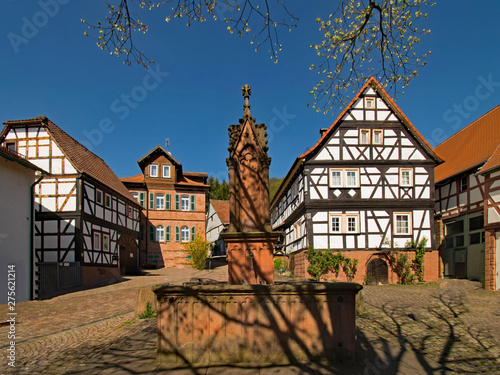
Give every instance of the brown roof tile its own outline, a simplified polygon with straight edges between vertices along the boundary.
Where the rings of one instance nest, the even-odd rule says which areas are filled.
[[[494,169],[500,168],[500,143],[497,147],[497,148],[490,158],[481,169],[479,172],[483,174],[488,172]]]
[[[108,165],[99,157],[90,151],[81,144],[66,133],[45,116],[40,116],[30,119],[5,122],[6,127],[19,125],[42,124],[50,134],[66,156],[79,173],[85,174],[108,187],[121,195],[130,201],[136,203],[135,199],[133,198],[128,190],[118,178]]]
[[[119,178],[121,182],[139,183],[144,183],[144,176],[143,174],[139,174],[134,176],[129,177]]]
[[[229,201],[227,200],[210,200],[210,202],[213,206],[222,223],[227,225],[230,221],[230,216]]]
[[[498,147],[500,143],[500,105],[499,105],[436,147],[436,151],[447,161],[435,168],[435,181],[438,183],[475,167],[480,167],[493,156],[492,155]],[[496,158],[492,159],[491,164],[495,163]]]

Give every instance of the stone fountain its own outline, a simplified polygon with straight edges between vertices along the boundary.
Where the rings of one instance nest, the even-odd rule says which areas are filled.
[[[256,123],[251,115],[249,100],[251,88],[246,84],[242,89],[245,100],[243,118],[235,125],[229,126],[229,157],[227,161],[229,172],[230,200],[230,226],[223,236],[228,248],[228,283],[209,282],[201,280],[181,285],[160,285],[153,288],[157,298],[158,328],[158,345],[157,360],[164,366],[170,368],[188,367],[192,368],[210,365],[227,365],[258,366],[320,361],[354,360],[355,328],[355,296],[362,286],[354,283],[319,283],[306,280],[296,280],[284,283],[274,283],[273,247],[280,234],[272,231],[270,221],[269,190],[269,167],[271,159],[268,155],[266,125]]]

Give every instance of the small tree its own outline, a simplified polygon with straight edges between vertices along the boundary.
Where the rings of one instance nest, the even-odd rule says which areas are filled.
[[[203,270],[206,265],[206,261],[211,245],[207,240],[203,239],[201,235],[197,235],[194,241],[187,243],[183,245],[185,249],[191,257],[190,262],[193,268],[199,270]]]

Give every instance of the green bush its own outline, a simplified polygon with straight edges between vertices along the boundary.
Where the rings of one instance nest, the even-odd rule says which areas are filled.
[[[309,262],[309,265],[307,269],[308,272],[314,280],[321,281],[321,279],[327,280],[328,273],[333,272],[337,276],[342,267],[348,281],[352,281],[357,271],[358,259],[352,259],[343,255],[339,250],[336,254],[331,250],[316,250],[311,247],[307,253],[307,258]]]
[[[284,271],[288,269],[288,264],[286,260],[281,258],[275,258],[274,261],[274,269],[278,271]]]
[[[199,235],[197,235],[194,241],[184,244],[184,247],[190,257],[190,263],[192,267],[198,270],[202,270],[205,268],[209,250],[210,250],[211,244]]]

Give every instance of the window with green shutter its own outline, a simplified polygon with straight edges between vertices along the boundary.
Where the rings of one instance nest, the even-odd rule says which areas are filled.
[[[155,227],[152,225],[150,225],[149,228],[149,239],[150,241],[154,241],[155,239]]]
[[[168,242],[170,241],[170,225],[169,225],[165,227],[165,241]]]
[[[179,194],[175,194],[175,210],[180,210],[180,198]]]
[[[190,198],[190,209],[191,211],[195,211],[195,195],[191,195]]]
[[[194,241],[195,239],[196,231],[196,227],[194,226],[192,227],[191,228],[191,241]]]
[[[166,210],[170,210],[171,208],[171,195],[169,194],[165,194],[165,208]]]
[[[180,242],[180,228],[177,226],[175,226],[175,240],[176,242]]]
[[[150,191],[149,196],[149,209],[154,209],[155,207],[155,198],[154,193],[151,193]]]
[[[144,229],[144,224],[140,224],[140,240],[143,241],[144,241],[145,234],[144,231],[145,227]]]
[[[139,203],[143,208],[144,206],[145,194],[144,192],[140,192],[139,195]]]

